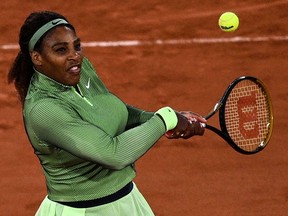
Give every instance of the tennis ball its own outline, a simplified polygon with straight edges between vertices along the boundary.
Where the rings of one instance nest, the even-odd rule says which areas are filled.
[[[227,32],[231,32],[236,31],[239,25],[239,19],[237,15],[235,13],[231,12],[225,12],[220,16],[218,21],[219,27],[220,27],[222,31]]]

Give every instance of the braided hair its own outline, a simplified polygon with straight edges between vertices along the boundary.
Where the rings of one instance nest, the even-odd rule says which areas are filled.
[[[20,30],[19,36],[19,40],[20,50],[13,63],[9,71],[8,76],[8,83],[14,83],[16,89],[18,93],[20,101],[23,107],[30,82],[31,78],[34,73],[33,64],[31,59],[28,45],[31,38],[37,30],[50,21],[59,18],[63,19],[67,21],[65,17],[57,13],[49,11],[42,11],[38,12],[34,12],[29,15],[26,19]],[[38,41],[34,46],[34,50],[41,53],[42,49],[42,42],[48,32],[45,33]],[[75,31],[75,28],[70,24],[66,25]]]

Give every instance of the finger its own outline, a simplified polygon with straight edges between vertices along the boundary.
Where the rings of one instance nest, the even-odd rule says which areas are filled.
[[[207,121],[206,119],[201,116],[195,116],[194,118],[198,121],[204,123],[208,122]]]
[[[196,121],[199,121],[203,123],[206,123],[207,121],[205,118],[198,114],[191,111],[180,111],[180,113],[190,120],[195,121],[196,118]]]
[[[193,135],[191,136],[196,135],[203,135],[205,130],[205,129],[206,128],[201,125],[205,123],[201,123],[198,121],[194,122],[191,122],[191,123],[188,128],[187,131],[188,131]]]

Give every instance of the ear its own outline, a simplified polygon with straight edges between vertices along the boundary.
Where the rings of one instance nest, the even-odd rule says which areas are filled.
[[[35,51],[31,51],[30,54],[31,59],[34,65],[41,66],[42,64],[42,58],[39,52]]]

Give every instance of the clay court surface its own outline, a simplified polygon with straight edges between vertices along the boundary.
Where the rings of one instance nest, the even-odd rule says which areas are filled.
[[[168,140],[164,137],[143,157],[136,163],[138,175],[135,181],[155,212],[156,216],[229,216],[285,216],[288,211],[288,135],[287,131],[288,75],[288,0],[214,1],[162,0],[118,1],[82,0],[60,1],[22,1],[11,0],[1,1],[0,28],[0,142],[1,146],[0,179],[0,216],[28,216],[33,215],[46,194],[44,178],[38,161],[26,137],[23,126],[20,106],[13,85],[8,85],[6,79],[9,68],[18,51],[17,45],[19,29],[27,15],[34,10],[53,10],[64,14],[74,25],[83,43],[85,55],[92,61],[100,76],[110,90],[126,102],[147,110],[156,110],[161,107],[168,105],[178,110],[191,110],[205,115],[221,97],[228,84],[238,76],[249,75],[262,79],[270,91],[273,103],[275,124],[271,140],[267,147],[259,154],[247,156],[236,152],[218,136],[208,130],[203,137],[196,137],[189,140]],[[220,14],[226,11],[235,11],[240,19],[240,29],[233,33],[222,33],[217,24]],[[217,118],[212,118],[210,124],[217,124]],[[110,41],[114,43],[98,43]],[[130,43],[119,43],[125,41]]]

